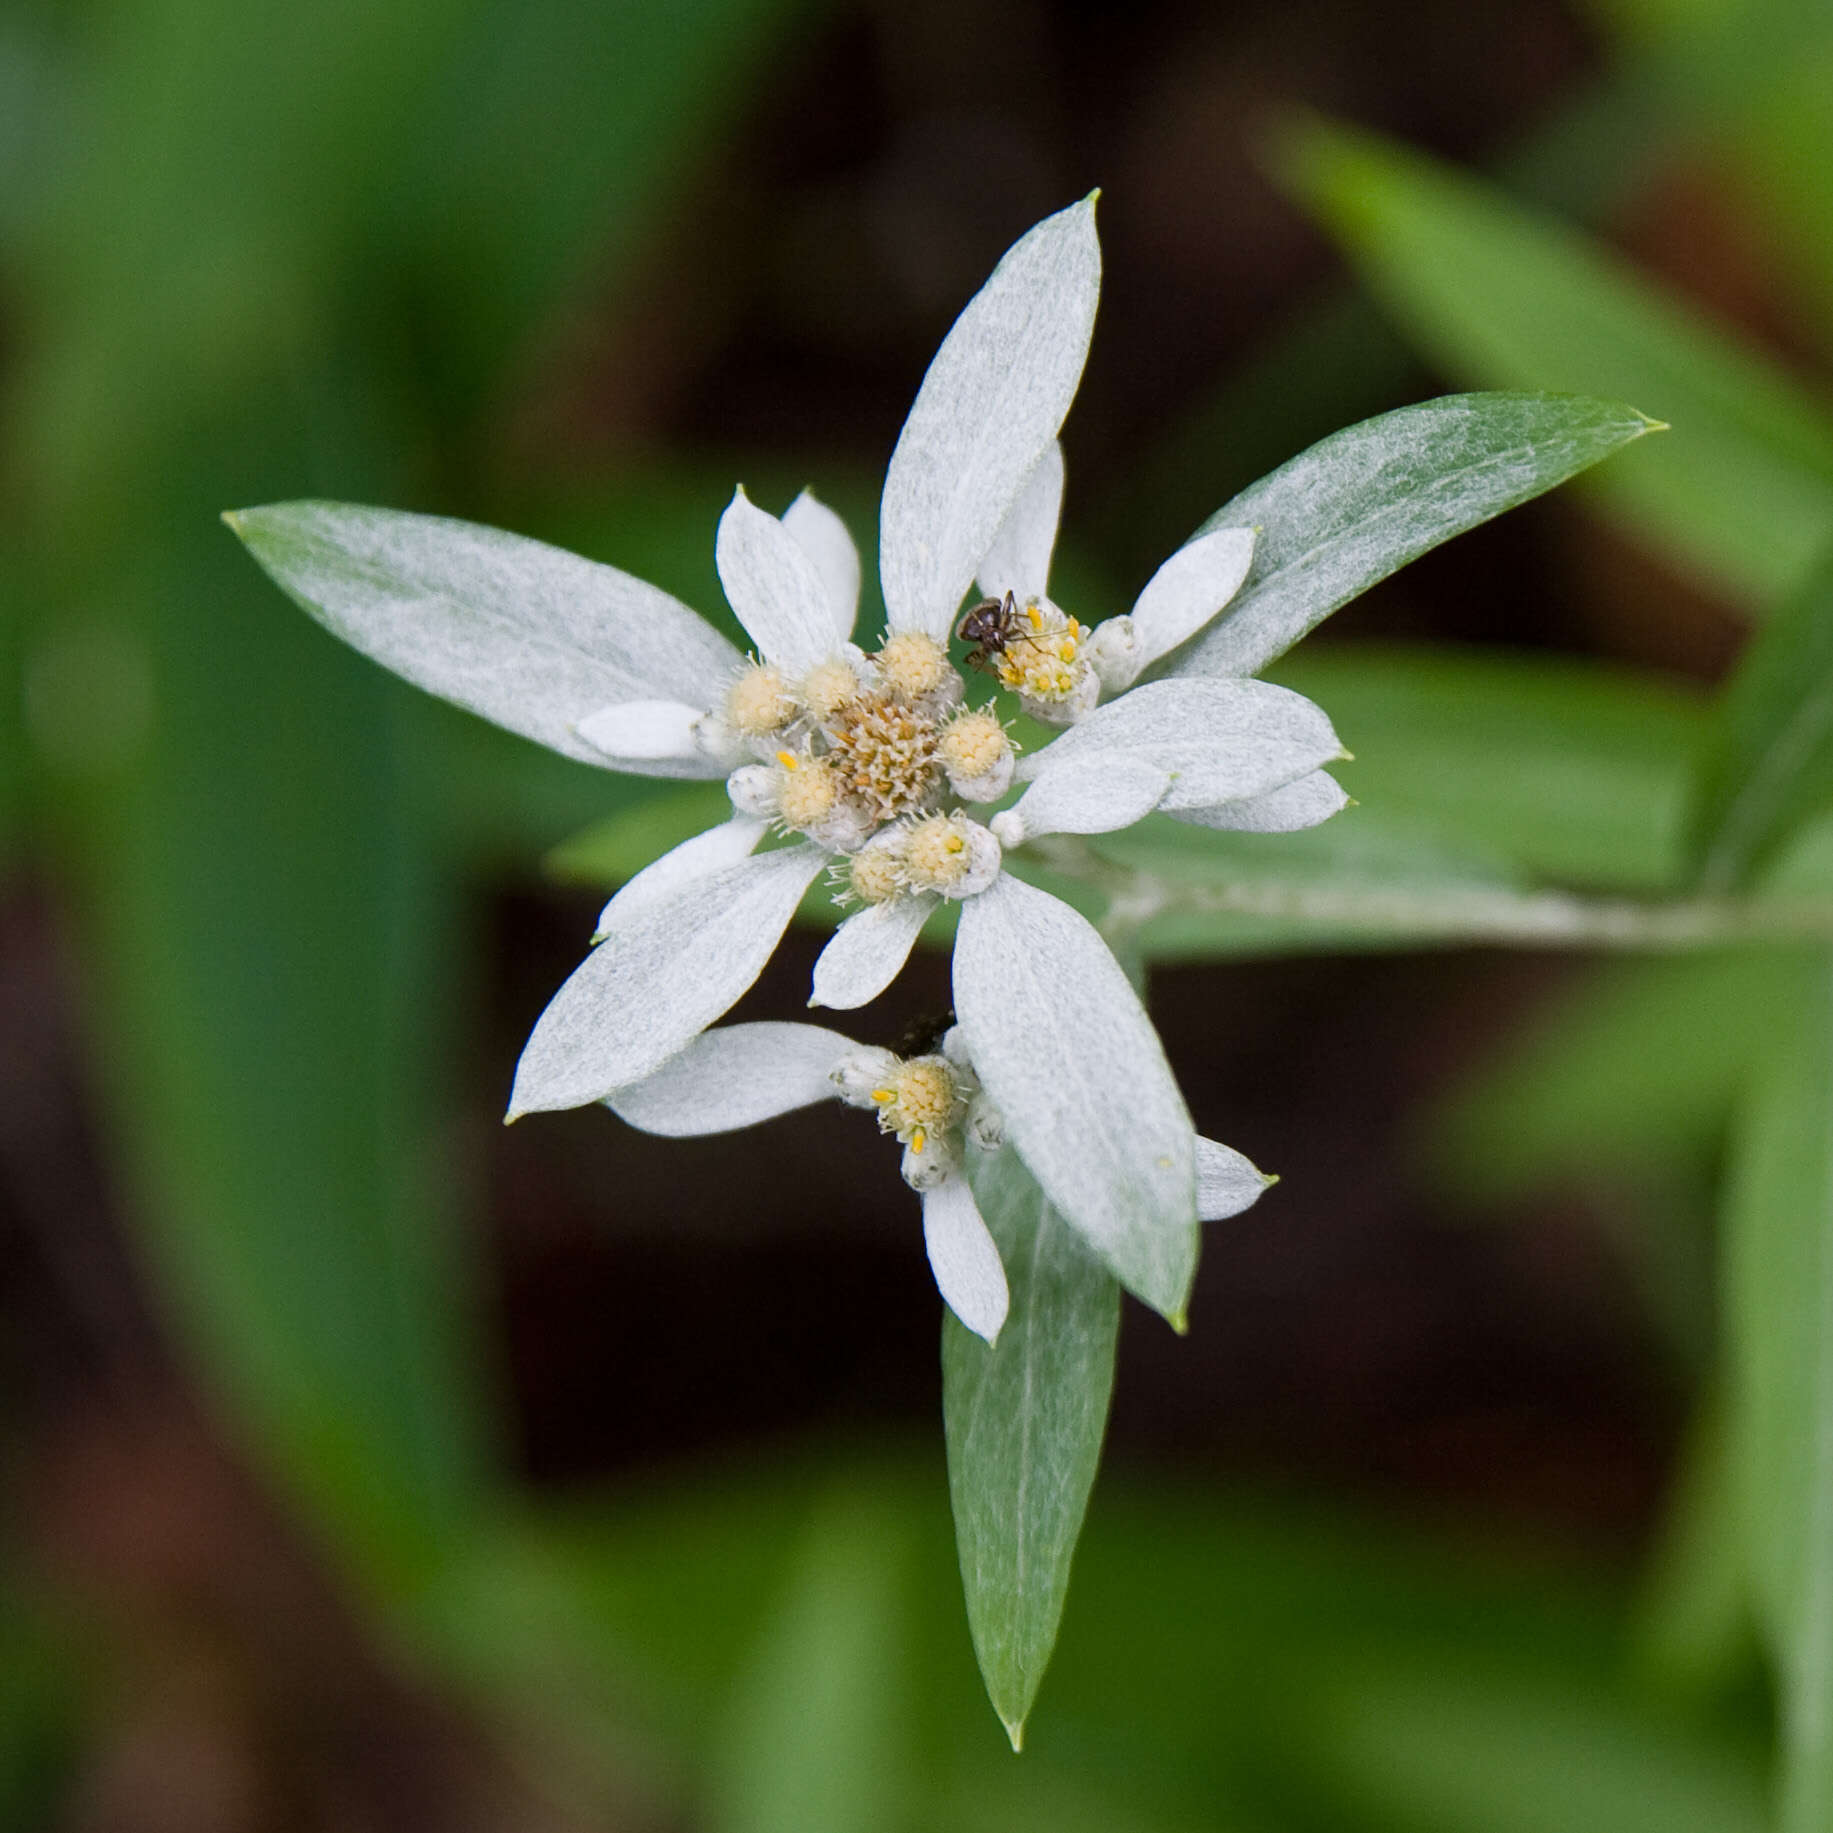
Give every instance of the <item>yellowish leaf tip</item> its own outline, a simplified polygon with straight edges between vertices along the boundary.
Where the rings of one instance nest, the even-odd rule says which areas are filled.
[[[1188,1335],[1189,1327],[1187,1311],[1182,1309],[1168,1316],[1167,1320],[1174,1332],[1181,1337]]]
[[[1082,201],[1092,208],[1097,204],[1102,194],[1101,186],[1095,186]]]
[[[1269,1189],[1281,1182],[1281,1174],[1259,1173],[1262,1180],[1264,1189]]]
[[[1350,762],[1354,761],[1354,753],[1345,748],[1339,751],[1337,758],[1332,761],[1342,762]]]
[[[1022,1752],[1025,1726],[1023,1720],[1012,1721],[1002,1719],[1013,1753],[1018,1754]]]
[[[233,510],[226,510],[221,513],[220,518],[226,526],[239,535],[242,531],[242,520],[244,512]]]
[[[1671,424],[1642,414],[1645,434],[1671,430]]]

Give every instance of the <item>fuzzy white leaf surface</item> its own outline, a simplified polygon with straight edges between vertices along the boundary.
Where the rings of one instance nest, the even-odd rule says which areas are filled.
[[[850,1010],[866,1004],[891,984],[904,965],[927,918],[936,907],[937,899],[926,895],[910,895],[867,907],[842,922],[822,951],[814,968],[810,1005]]]
[[[1174,780],[1161,805],[1168,810],[1204,806],[1261,796],[1342,756],[1342,748],[1325,713],[1300,695],[1264,682],[1175,678],[1139,686],[1105,704],[1020,763],[1020,774],[1036,779],[1074,759],[1131,757],[1167,772]]]
[[[809,553],[782,521],[753,505],[741,487],[720,519],[715,551],[718,572],[731,606],[762,658],[789,674],[799,674],[823,660],[838,647],[830,589]]]
[[[674,701],[640,700],[604,707],[579,722],[577,733],[614,765],[643,773],[651,763],[666,761],[682,766],[683,772],[709,777],[725,775],[725,766],[702,751],[696,742],[696,732],[708,709]]]
[[[1049,571],[1058,530],[1065,479],[1064,461],[1060,443],[1053,440],[1037,463],[978,568],[978,584],[983,594],[1000,599],[1011,591],[1022,604],[1030,596],[1042,596],[1047,592]]]
[[[345,642],[422,688],[576,760],[607,768],[611,760],[575,731],[579,721],[620,700],[668,700],[713,706],[742,660],[729,643],[679,600],[625,573],[527,538],[457,520],[321,501],[299,501],[240,511],[227,518],[248,549],[296,603]],[[646,774],[699,777],[705,769],[658,759]]]
[[[1244,1155],[1220,1143],[1199,1136],[1195,1145],[1195,1157],[1198,1219],[1205,1222],[1225,1219],[1246,1211],[1276,1180],[1262,1173]]]
[[[1020,491],[1068,413],[1085,361],[1099,295],[1101,265],[1091,197],[1041,222],[1012,247],[950,330],[925,377],[888,466],[880,519],[880,572],[890,629],[923,631],[945,642],[957,607]]]
[[[1027,839],[1053,833],[1101,834],[1129,827],[1152,811],[1172,786],[1170,774],[1146,759],[1122,754],[1098,754],[1086,757],[1072,757],[1044,770],[1013,809]],[[994,817],[994,832],[998,834],[1001,817]]]
[[[1007,1315],[1010,1295],[999,1253],[965,1176],[958,1173],[922,1192],[924,1238],[932,1270],[943,1299],[965,1327],[989,1344],[996,1340]]]
[[[857,547],[841,516],[805,490],[793,501],[782,517],[783,525],[806,553],[825,585],[835,649],[850,638],[856,621],[861,587],[861,563]]]
[[[1194,539],[1167,559],[1144,588],[1130,613],[1138,641],[1136,660],[1143,669],[1203,629],[1234,597],[1249,573],[1257,541],[1253,528],[1222,528]]]
[[[752,857],[676,885],[668,895],[609,905],[605,937],[567,981],[540,1017],[519,1062],[508,1117],[593,1103],[653,1072],[730,1007],[755,981],[826,856],[817,846],[799,846]]]
[[[1271,833],[1293,832],[1321,824],[1347,806],[1350,799],[1328,772],[1317,770],[1260,796],[1207,806],[1177,809],[1174,818],[1196,825],[1231,831]]]
[[[836,1032],[800,1023],[761,1022],[703,1032],[653,1074],[612,1094],[604,1103],[629,1124],[647,1132],[672,1137],[700,1136],[740,1129],[838,1096],[830,1072],[856,1046]]]
[[[1008,1138],[1053,1205],[1136,1296],[1180,1323],[1196,1261],[1194,1130],[1155,1031],[1124,973],[1093,926],[1061,901],[1005,873],[988,891],[964,902],[954,956],[955,1010],[977,1074],[1003,1117]]]
[[[630,922],[642,906],[673,900],[690,880],[706,877],[752,855],[766,833],[767,821],[736,813],[731,818],[683,841],[632,877],[603,908],[594,933],[595,942],[609,935],[617,924]]]

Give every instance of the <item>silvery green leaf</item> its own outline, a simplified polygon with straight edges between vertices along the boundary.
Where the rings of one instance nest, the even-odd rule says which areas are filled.
[[[763,659],[794,677],[827,657],[837,648],[830,589],[812,558],[783,522],[752,504],[741,487],[720,519],[715,552],[720,579],[733,610]]]
[[[1074,1552],[1096,1471],[1112,1387],[1120,1288],[1049,1203],[1013,1151],[974,1158],[969,1170],[983,1214],[1001,1255],[1010,1289],[1010,1310],[996,1347],[980,1341],[950,1318],[943,1325],[943,1399],[951,1497],[970,1628],[988,1695],[1016,1749],[1057,1636]]]
[[[904,896],[864,908],[841,923],[817,960],[809,1005],[851,1010],[870,1002],[897,977],[937,900],[927,895]]]
[[[799,846],[748,858],[709,874],[693,876],[663,896],[609,905],[605,935],[539,1018],[518,1065],[508,1116],[586,1105],[650,1074],[729,1008],[758,977],[806,889],[826,861],[820,848]]]
[[[1041,749],[1020,761],[1019,774],[1036,779],[1070,761],[1093,757],[1137,759],[1165,771],[1174,779],[1162,805],[1166,810],[1197,808],[1264,795],[1342,756],[1342,747],[1324,712],[1298,694],[1263,681],[1177,678],[1142,685],[1101,706]]]
[[[673,1137],[699,1136],[743,1128],[837,1096],[829,1073],[854,1047],[850,1040],[833,1031],[797,1023],[762,1022],[705,1031],[652,1074],[615,1092],[604,1103],[629,1124],[651,1133]]]
[[[955,611],[1018,494],[1067,415],[1085,360],[1099,294],[1100,256],[1091,197],[1041,222],[1011,248],[953,326],[929,368],[888,466],[881,511],[880,569],[890,628],[923,630],[945,641]]]
[[[761,819],[736,814],[675,846],[633,876],[604,907],[594,933],[594,942],[602,941],[618,923],[628,923],[643,905],[672,900],[689,880],[707,876],[737,863],[755,852],[769,825]]]
[[[1243,1154],[1217,1142],[1199,1136],[1195,1146],[1198,1220],[1205,1221],[1221,1220],[1237,1215],[1253,1205],[1277,1180],[1261,1172]]]
[[[982,592],[998,599],[1011,592],[1020,600],[1046,594],[1051,560],[1058,530],[1065,477],[1061,444],[1053,439],[1035,466],[978,569],[978,583]]]
[[[577,723],[577,734],[601,754],[601,760],[635,774],[652,774],[655,764],[671,765],[668,774],[712,778],[725,775],[730,766],[702,750],[696,739],[707,710],[676,701],[636,700],[602,708]]]
[[[1195,1263],[1194,1130],[1154,1030],[1124,973],[1093,926],[1062,902],[1004,872],[990,889],[963,902],[954,956],[955,1010],[977,1074],[1004,1118],[1008,1136],[1054,1206],[1134,1293],[1181,1328]]]
[[[1202,529],[1254,526],[1260,533],[1250,576],[1229,610],[1171,664],[1174,674],[1255,675],[1338,608],[1434,546],[1558,485],[1659,424],[1620,403],[1544,393],[1478,393],[1444,397],[1379,416],[1322,440],[1225,504]]]
[[[576,734],[577,723],[614,702],[655,699],[714,705],[742,660],[730,644],[693,612],[663,591],[612,568],[523,537],[457,520],[319,501],[300,501],[234,512],[225,518],[256,559],[301,607],[340,638],[416,685],[579,761],[609,767],[605,754]],[[649,774],[702,774],[658,764]]]
[[[1167,559],[1142,591],[1130,614],[1138,642],[1137,661],[1142,669],[1191,638],[1230,603],[1248,575],[1254,556],[1257,535],[1253,528],[1222,527],[1198,536]]]
[[[1176,820],[1220,830],[1265,833],[1289,833],[1318,825],[1346,808],[1350,799],[1327,772],[1319,769],[1258,797],[1174,811]]]
[[[861,583],[861,566],[858,550],[842,518],[805,489],[791,504],[781,520],[812,562],[826,586],[835,648],[849,640],[856,622]]]
[[[1153,810],[1172,785],[1169,774],[1150,762],[1128,754],[1099,754],[1072,758],[1044,770],[1013,809],[1028,839],[1052,833],[1104,833],[1131,826]]]
[[[922,1192],[923,1226],[927,1253],[938,1288],[949,1309],[965,1328],[989,1344],[996,1342],[1008,1312],[1008,1288],[999,1253],[981,1215],[966,1177],[958,1172]]]

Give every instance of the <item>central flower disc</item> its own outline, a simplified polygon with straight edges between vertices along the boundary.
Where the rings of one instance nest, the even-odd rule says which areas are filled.
[[[830,747],[825,761],[838,772],[848,792],[870,808],[878,821],[887,821],[928,808],[936,798],[942,782],[940,730],[935,720],[919,708],[877,696],[865,696],[840,709],[824,728]]]

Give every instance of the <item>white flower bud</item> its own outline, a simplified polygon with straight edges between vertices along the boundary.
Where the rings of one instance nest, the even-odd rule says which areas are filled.
[[[779,812],[778,773],[768,766],[754,764],[742,766],[731,773],[726,785],[729,798],[738,813],[760,819],[774,819]]]
[[[1106,620],[1097,627],[1087,647],[1088,656],[1104,688],[1110,693],[1119,693],[1132,684],[1142,668],[1141,643],[1133,618],[1124,614]]]
[[[1026,837],[1026,827],[1022,816],[1015,808],[994,814],[988,828],[1003,849],[1012,849],[1022,844]]]

